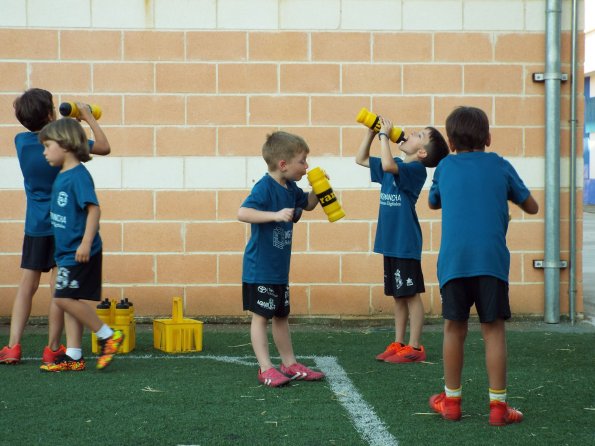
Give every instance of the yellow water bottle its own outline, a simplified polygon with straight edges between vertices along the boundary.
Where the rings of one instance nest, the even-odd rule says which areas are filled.
[[[324,172],[321,168],[317,167],[310,170],[307,174],[308,179],[311,185],[313,190],[322,206],[330,222],[334,222],[344,217],[345,213],[332,188]]]
[[[129,304],[122,299],[116,306],[115,315],[115,324],[118,325],[128,326],[130,322],[130,315]]]
[[[110,318],[110,303],[109,299],[106,298],[97,305],[96,312],[97,316],[105,323],[109,325],[111,323]]]
[[[356,121],[360,123],[377,132],[379,132],[381,128],[380,118],[375,114],[369,111],[365,107],[361,109],[356,118]],[[390,130],[389,139],[395,143],[399,143],[406,140],[403,129],[399,127],[395,126]]]
[[[62,116],[69,117],[78,118],[80,112],[75,102],[62,102],[59,107],[59,111]],[[102,112],[101,108],[97,105],[93,104],[86,104],[90,110],[92,115],[94,116],[96,120],[100,119]]]

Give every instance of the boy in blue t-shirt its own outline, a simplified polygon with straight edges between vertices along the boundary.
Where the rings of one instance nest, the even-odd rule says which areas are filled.
[[[384,255],[384,293],[394,299],[395,341],[389,344],[384,351],[376,356],[377,360],[394,363],[420,362],[426,359],[425,347],[420,343],[424,319],[424,309],[420,294],[425,291],[424,280],[421,268],[422,234],[415,208],[416,202],[427,177],[426,167],[435,167],[441,159],[448,154],[448,147],[442,135],[434,127],[427,127],[421,131],[412,133],[409,138],[399,145],[399,150],[404,153],[404,159],[394,158],[391,152],[388,135],[393,126],[391,121],[380,117],[381,127],[379,134],[381,149],[381,157],[370,157],[370,147],[377,132],[368,129],[356,156],[356,163],[370,168],[371,180],[381,184],[379,214],[374,248],[374,252]],[[407,322],[408,318],[410,325],[409,344],[404,343]]]
[[[30,131],[16,134],[15,141],[16,150],[24,180],[24,184],[27,201],[24,238],[21,265],[23,273],[12,309],[9,344],[0,350],[0,363],[19,363],[22,355],[20,342],[25,326],[30,315],[33,297],[38,288],[42,272],[50,272],[50,287],[52,296],[55,281],[54,238],[50,222],[50,200],[52,185],[60,169],[49,165],[43,155],[44,146],[38,141],[38,132],[48,123],[56,119],[52,95],[49,91],[37,88],[30,88],[14,101],[15,114],[20,123]],[[48,320],[49,335],[48,344],[44,349],[42,359],[43,363],[53,363],[65,350],[60,341],[64,323],[64,313],[51,299]],[[78,103],[78,107],[81,112],[80,119],[88,123],[96,141],[89,141],[92,153],[107,156],[110,152],[110,145],[104,133],[96,120],[84,104]]]
[[[485,148],[491,144],[488,116],[480,109],[473,107],[457,107],[446,119],[446,129],[449,147],[457,156],[449,156],[440,163],[435,171],[429,197],[430,209],[442,209],[442,232],[437,271],[441,292],[444,327],[443,350],[444,372],[444,392],[432,396],[429,401],[430,407],[445,419],[456,421],[461,419],[462,375],[465,339],[467,334],[470,307],[475,304],[485,345],[486,366],[488,375],[490,407],[489,424],[499,426],[520,422],[524,419],[521,412],[508,406],[506,402],[506,342],[504,321],[511,316],[508,291],[510,256],[506,243],[506,234],[509,220],[508,201],[512,201],[529,214],[538,213],[538,205],[511,164],[496,153],[486,153]]]
[[[113,330],[98,317],[94,309],[82,300],[101,301],[102,242],[99,233],[100,210],[91,175],[82,163],[91,160],[86,136],[82,127],[75,119],[65,118],[46,125],[39,134],[39,138],[45,148],[43,153],[48,163],[61,168],[52,188],[50,217],[55,239],[55,258],[58,269],[54,298],[56,304],[65,314],[67,344],[65,353],[61,355],[51,364],[43,364],[40,369],[47,372],[84,371],[86,366],[82,353],[82,335],[84,325],[95,333],[100,342],[102,350],[97,362],[97,369],[103,369],[109,365],[124,339],[123,333],[119,330]]]
[[[325,374],[312,370],[297,362],[293,351],[288,320],[290,311],[288,278],[289,274],[292,240],[293,223],[299,219],[302,209],[309,211],[315,208],[318,203],[317,195],[312,192],[306,193],[295,184],[306,174],[308,166],[306,159],[310,149],[301,137],[280,131],[268,135],[261,151],[268,167],[268,172],[256,184],[238,211],[238,220],[251,224],[251,237],[246,247],[243,262],[243,309],[252,312],[251,331],[251,342],[260,367],[257,377],[260,382],[267,386],[276,387],[286,384],[293,379],[313,381],[322,379]],[[281,359],[280,371],[272,365],[269,353],[267,327],[268,319],[272,319],[273,338]]]

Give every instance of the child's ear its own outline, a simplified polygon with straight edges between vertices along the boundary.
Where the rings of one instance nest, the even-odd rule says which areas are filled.
[[[489,132],[487,137],[485,146],[488,147],[490,146],[491,142],[491,135]]]
[[[451,152],[456,152],[456,148],[450,138],[448,140],[448,145]]]
[[[424,148],[422,148],[417,151],[417,157],[420,161],[428,156],[428,153],[426,149]]]
[[[287,164],[286,160],[280,160],[278,163],[278,167],[280,171],[284,171],[287,165]]]

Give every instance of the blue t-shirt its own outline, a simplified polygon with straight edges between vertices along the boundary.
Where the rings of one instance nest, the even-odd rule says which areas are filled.
[[[521,205],[531,194],[511,164],[496,153],[488,153],[483,152],[466,152],[448,156],[441,161],[435,171],[428,199],[432,205],[442,204],[442,233],[437,272],[441,288],[451,279],[484,275],[493,276],[508,283],[510,263],[510,254],[505,242],[509,219],[508,200]]]
[[[383,171],[380,157],[370,157],[369,162],[371,181],[381,184],[380,197],[380,204],[376,236],[374,246],[374,252],[392,257],[421,260],[422,242],[422,234],[415,208],[416,202],[427,177],[426,168],[418,161],[406,163],[399,158],[394,158],[399,167],[399,173],[395,175]]]
[[[15,146],[20,166],[24,179],[24,185],[27,201],[25,221],[25,234],[34,237],[49,236],[53,234],[49,216],[52,185],[61,168],[50,166],[43,155],[44,146],[40,143],[36,132],[22,132],[15,136]],[[89,141],[91,148],[94,142]]]
[[[251,284],[288,284],[292,241],[293,222],[271,222],[259,224],[251,224],[251,236],[244,252],[242,281]],[[243,203],[242,207],[251,208],[263,211],[276,212],[285,208],[306,208],[308,201],[308,195],[292,181],[288,181],[285,188],[269,175],[265,174],[254,186],[250,194]]]
[[[87,214],[86,206],[90,204],[99,205],[91,175],[82,163],[75,167],[59,174],[53,185],[51,200],[50,216],[55,238],[55,259],[58,266],[69,266],[76,265],[75,254],[82,240],[86,228]],[[102,241],[98,231],[93,240],[90,256],[97,254],[102,249]]]

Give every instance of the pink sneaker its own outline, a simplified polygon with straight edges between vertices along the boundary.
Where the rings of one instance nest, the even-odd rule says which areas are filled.
[[[312,370],[300,363],[296,363],[286,368],[283,364],[280,367],[281,372],[286,375],[292,380],[316,381],[324,378],[325,374],[321,372],[317,372]]]
[[[17,344],[12,347],[7,346],[3,347],[0,351],[0,363],[9,364],[16,364],[20,363],[21,359],[21,348],[20,344]]]
[[[391,363],[405,363],[418,362],[425,361],[426,357],[426,353],[424,347],[420,345],[420,350],[415,350],[412,346],[408,345],[398,351],[395,355],[387,357],[384,361]]]
[[[389,344],[385,350],[385,351],[377,355],[375,358],[380,361],[384,361],[385,359],[389,357],[397,354],[399,350],[406,346],[405,345],[398,342],[394,342],[390,344]]]
[[[54,364],[57,359],[61,356],[66,354],[66,348],[64,345],[60,345],[58,349],[54,351],[48,346],[45,347],[43,351],[42,362],[47,365],[50,364]]]
[[[291,379],[284,375],[275,368],[273,367],[263,372],[259,369],[258,374],[258,381],[263,384],[267,386],[273,387],[277,387],[285,385],[289,383]]]

